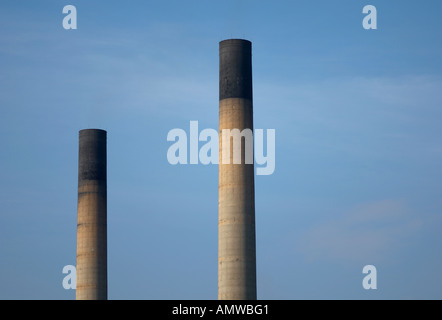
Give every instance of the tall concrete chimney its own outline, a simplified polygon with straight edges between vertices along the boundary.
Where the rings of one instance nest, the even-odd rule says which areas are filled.
[[[107,178],[106,131],[95,129],[86,129],[79,132],[79,155],[78,188],[77,231],[77,259],[76,266],[77,270],[76,295],[76,300],[107,300]]]
[[[222,134],[223,129],[253,130],[252,66],[251,41],[236,39],[220,41],[219,124],[220,147],[219,158],[219,215],[218,270],[218,300],[253,300],[257,299],[256,286],[256,254],[255,231],[254,163],[245,164],[245,142],[241,142],[241,164],[233,164],[233,142],[229,147],[223,143]],[[223,164],[223,152],[225,157],[230,152],[230,164]]]

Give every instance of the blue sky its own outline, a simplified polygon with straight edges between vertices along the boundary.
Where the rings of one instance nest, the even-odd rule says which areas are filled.
[[[257,266],[259,299],[442,299],[442,258],[440,254],[442,218],[442,125],[442,28],[440,24],[441,2],[350,0],[328,1],[129,1],[29,1],[2,0],[0,6],[0,299],[75,299],[75,291],[62,289],[63,267],[75,263],[76,237],[78,130],[99,127],[108,131],[108,258],[110,299],[217,299],[217,252],[218,168],[214,165],[170,165],[167,161],[167,132],[175,127],[189,131],[189,121],[198,119],[200,129],[218,127],[218,42],[228,38],[245,38],[253,42],[254,128],[276,129],[276,170],[271,176],[256,176]],[[374,264],[378,271],[378,290],[365,291],[362,287],[362,266]],[[378,30],[362,29],[362,8],[369,3],[378,9]],[[64,30],[62,8],[69,4],[77,6],[78,30]]]

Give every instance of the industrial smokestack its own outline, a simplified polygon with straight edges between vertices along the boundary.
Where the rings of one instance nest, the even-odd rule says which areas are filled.
[[[219,164],[219,221],[218,266],[218,300],[253,300],[257,298],[256,287],[256,253],[255,230],[254,164],[252,160],[249,164],[245,162],[246,157],[245,140],[241,144],[241,164],[234,164],[233,158],[234,152],[234,141],[228,146],[221,137],[224,129],[253,130],[252,64],[251,41],[236,39],[220,41],[219,118],[220,143]],[[229,164],[225,164],[225,157],[230,157]]]
[[[107,167],[106,144],[106,131],[95,129],[87,129],[79,132],[78,200],[77,219],[77,259],[76,266],[77,270],[76,295],[77,300],[107,300]]]

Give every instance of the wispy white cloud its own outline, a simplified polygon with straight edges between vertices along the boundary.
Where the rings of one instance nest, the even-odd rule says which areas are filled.
[[[279,141],[298,150],[307,146],[311,149],[328,151],[374,158],[378,157],[389,158],[419,155],[430,158],[441,146],[440,139],[442,128],[438,122],[442,115],[442,90],[442,78],[437,76],[419,75],[412,75],[405,77],[360,77],[324,79],[305,83],[294,81],[290,83],[261,83],[262,79],[255,79],[255,123],[260,127],[271,127],[287,131],[286,135],[280,135]]]
[[[302,236],[297,248],[309,260],[331,259],[335,261],[346,262],[350,261],[364,263],[384,258],[400,247],[408,237],[420,230],[423,220],[415,215],[402,201],[385,200],[358,206],[340,216],[335,219],[314,226]]]
[[[375,117],[398,117],[403,120],[405,116],[410,115],[406,120],[418,121],[420,118],[412,117],[409,112],[419,112],[422,117],[430,112],[438,112],[440,108],[435,109],[442,101],[442,93],[439,89],[442,85],[442,78],[436,76],[418,75],[412,75],[403,77],[339,77],[306,82],[297,81],[281,83],[275,81],[271,83],[263,82],[259,78],[255,83],[255,96],[263,105],[268,106],[267,110],[295,114],[295,119],[286,119],[286,121],[299,120],[303,121],[307,120],[328,126],[339,125],[350,117],[357,115],[361,116],[354,125],[359,126],[365,119],[366,125],[371,124],[366,120],[371,120]]]
[[[193,50],[201,40],[181,36],[189,31],[180,24],[152,22],[145,30],[112,30],[102,34],[98,31],[91,34],[81,31],[74,37],[58,32],[47,33],[26,31],[22,26],[5,36],[0,34],[0,54],[5,53],[12,61],[0,76],[0,83],[6,90],[0,90],[0,99],[9,100],[20,96],[17,91],[26,86],[27,96],[32,95],[37,102],[42,95],[50,89],[51,95],[56,102],[42,104],[41,108],[51,110],[59,106],[58,100],[63,100],[65,110],[75,108],[76,112],[96,120],[102,118],[104,114],[117,117],[122,113],[136,117],[156,116],[199,117],[204,118],[210,108],[211,101],[215,101],[213,109],[216,114],[217,89],[217,66],[211,64],[218,59],[208,59]],[[19,63],[18,57],[28,64]],[[45,81],[37,81],[42,77]]]

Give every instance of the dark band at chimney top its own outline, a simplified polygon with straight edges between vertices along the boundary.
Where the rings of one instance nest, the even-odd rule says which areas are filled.
[[[106,184],[106,168],[107,164],[106,157],[106,131],[99,129],[84,129],[79,132],[79,176],[78,174],[79,182],[78,180],[80,186],[84,181],[91,180],[101,181],[102,183]]]
[[[241,39],[230,39],[219,42],[220,61],[219,94],[219,100],[230,98],[242,98],[252,100],[253,93],[252,92],[252,45],[250,41]]]

